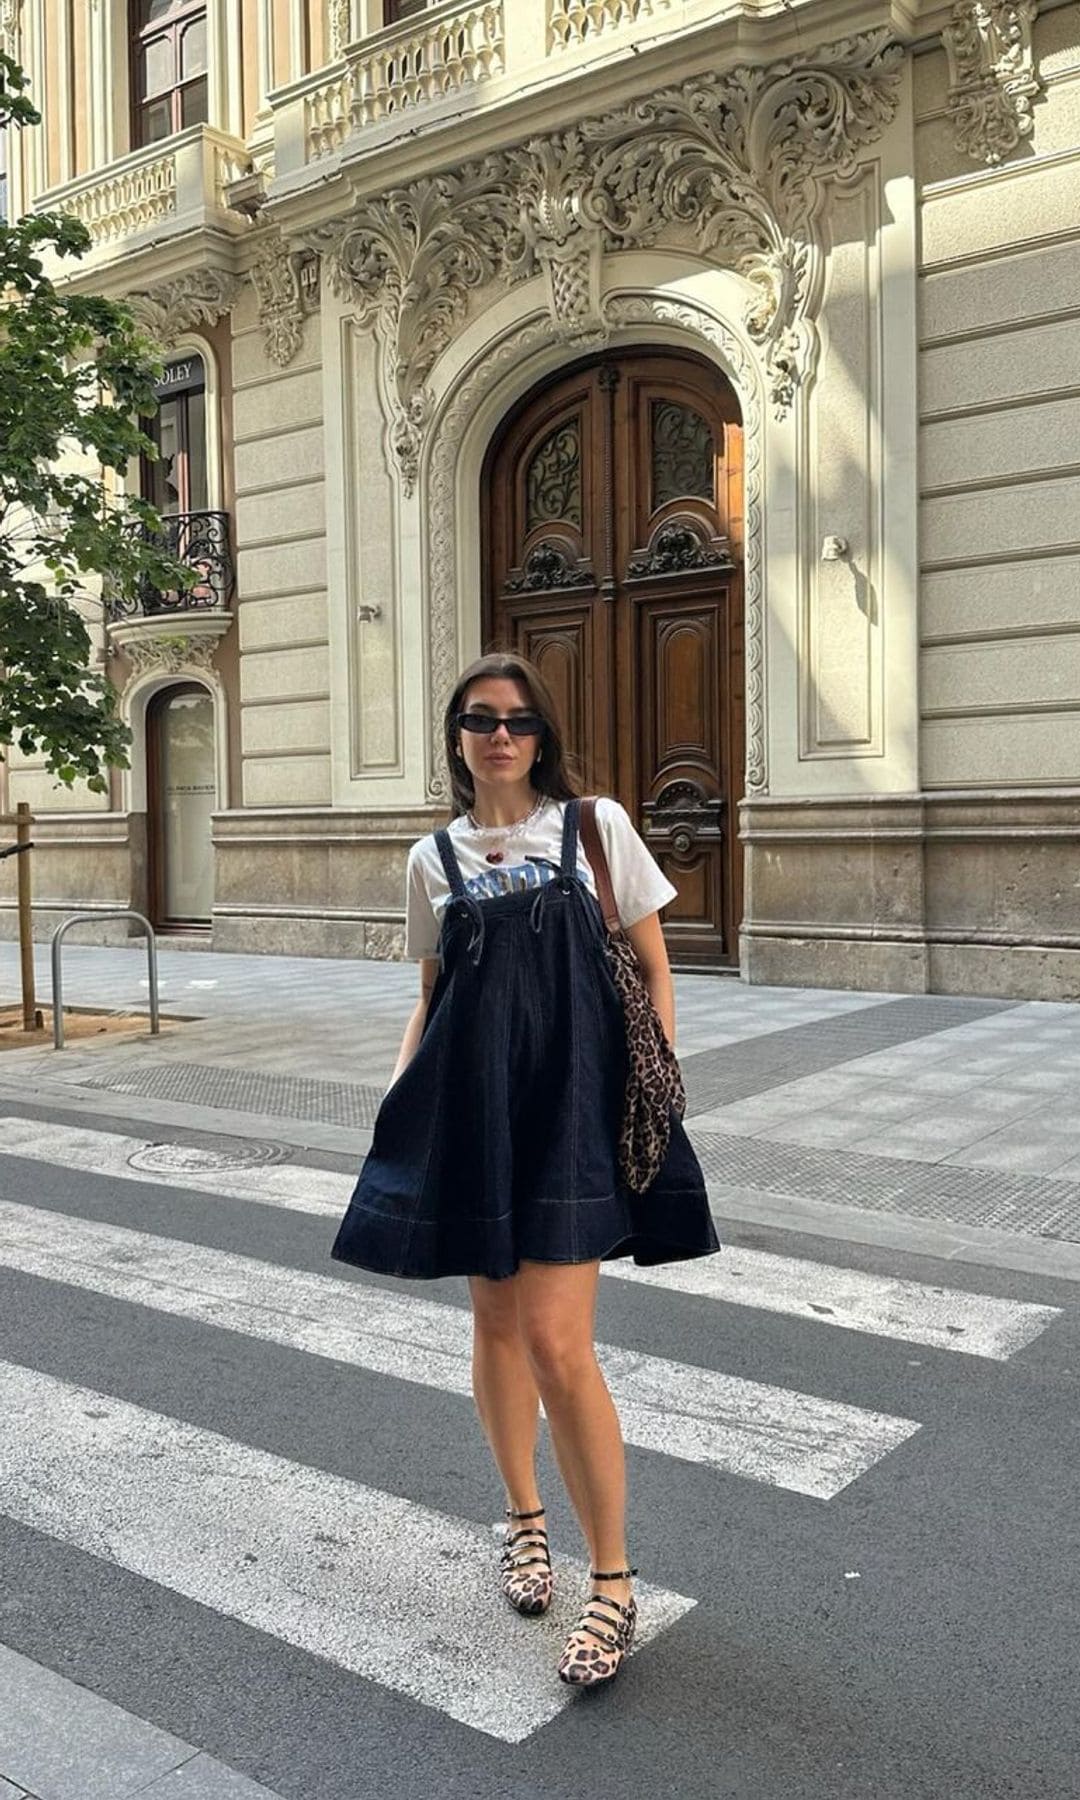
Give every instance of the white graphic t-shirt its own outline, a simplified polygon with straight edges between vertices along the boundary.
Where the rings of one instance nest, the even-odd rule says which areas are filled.
[[[523,830],[508,838],[475,830],[464,816],[453,820],[448,828],[467,892],[480,901],[539,886],[557,876],[561,859],[564,803],[548,799]],[[621,924],[628,928],[672,901],[678,891],[663,874],[620,803],[603,796],[597,800],[596,820],[607,859]],[[408,858],[407,885],[406,956],[413,959],[436,957],[442,914],[450,898],[450,889],[432,833],[415,843]],[[589,892],[597,894],[595,879],[578,836],[577,870]],[[486,861],[487,850],[502,849],[505,861],[495,865]]]

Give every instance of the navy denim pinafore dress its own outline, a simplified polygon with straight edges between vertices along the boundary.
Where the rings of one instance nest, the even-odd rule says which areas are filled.
[[[710,1213],[701,1169],[680,1121],[673,1117],[670,1149],[654,1183],[640,1196],[627,1189],[617,1169],[617,1147],[627,1066],[622,1005],[608,968],[602,914],[576,868],[579,801],[565,807],[561,867],[540,887],[479,901],[467,893],[448,832],[435,835],[452,893],[441,925],[439,971],[417,1052],[381,1102],[371,1146],[332,1250],[334,1259],[410,1279],[476,1274],[498,1279],[514,1274],[521,1260],[573,1263],[631,1255],[642,1266],[712,1254],[720,1247]]]

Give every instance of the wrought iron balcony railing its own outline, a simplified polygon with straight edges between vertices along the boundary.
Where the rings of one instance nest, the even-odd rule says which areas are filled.
[[[190,589],[161,590],[144,580],[133,593],[112,595],[107,602],[108,616],[114,621],[200,611],[225,611],[230,604],[236,584],[229,540],[229,515],[223,512],[197,511],[170,515],[163,520],[163,531],[154,541],[194,571],[197,579]]]

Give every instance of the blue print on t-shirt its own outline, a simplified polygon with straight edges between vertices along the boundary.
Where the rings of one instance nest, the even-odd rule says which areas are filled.
[[[553,865],[534,860],[515,865],[494,867],[464,881],[466,892],[473,897],[481,900],[538,887],[551,880],[557,871]]]

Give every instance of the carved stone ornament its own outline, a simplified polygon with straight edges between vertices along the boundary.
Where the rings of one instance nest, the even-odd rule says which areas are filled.
[[[470,292],[497,280],[508,283],[545,273],[555,333],[586,343],[602,339],[606,326],[599,302],[602,253],[678,241],[741,275],[747,284],[746,329],[764,357],[773,407],[783,417],[805,372],[812,331],[807,321],[820,255],[815,226],[822,176],[850,168],[859,149],[877,138],[897,110],[903,53],[877,30],[817,50],[807,59],[701,76],[580,124],[359,202],[348,216],[311,228],[305,240],[325,257],[330,286],[357,306],[360,323],[375,326],[382,341],[395,447],[407,493],[415,486],[429,401],[423,398],[431,370],[464,318]]]
[[[240,290],[240,278],[221,270],[206,268],[191,271],[154,287],[127,295],[125,299],[141,329],[163,346],[167,346],[185,332],[198,325],[211,325],[234,307]]]
[[[673,574],[704,567],[732,566],[729,554],[704,541],[699,528],[690,522],[670,519],[657,528],[646,550],[629,561],[627,572],[628,578],[637,579],[659,575]]]
[[[310,251],[289,252],[280,232],[274,230],[268,234],[250,273],[258,296],[260,321],[265,336],[267,355],[280,367],[287,367],[301,345],[304,320],[319,307],[319,261]]]
[[[1033,62],[1032,31],[1037,9],[1036,0],[956,0],[943,40],[949,67],[948,109],[954,123],[958,148],[989,166],[998,165],[1033,129],[1032,100],[1044,89]]]
[[[218,642],[218,637],[174,633],[167,637],[146,637],[122,643],[122,651],[131,666],[131,681],[149,672],[177,674],[189,669],[212,669]]]
[[[347,44],[351,42],[354,35],[352,21],[352,0],[328,0],[327,20],[328,24],[329,54],[332,61],[340,58]]]

